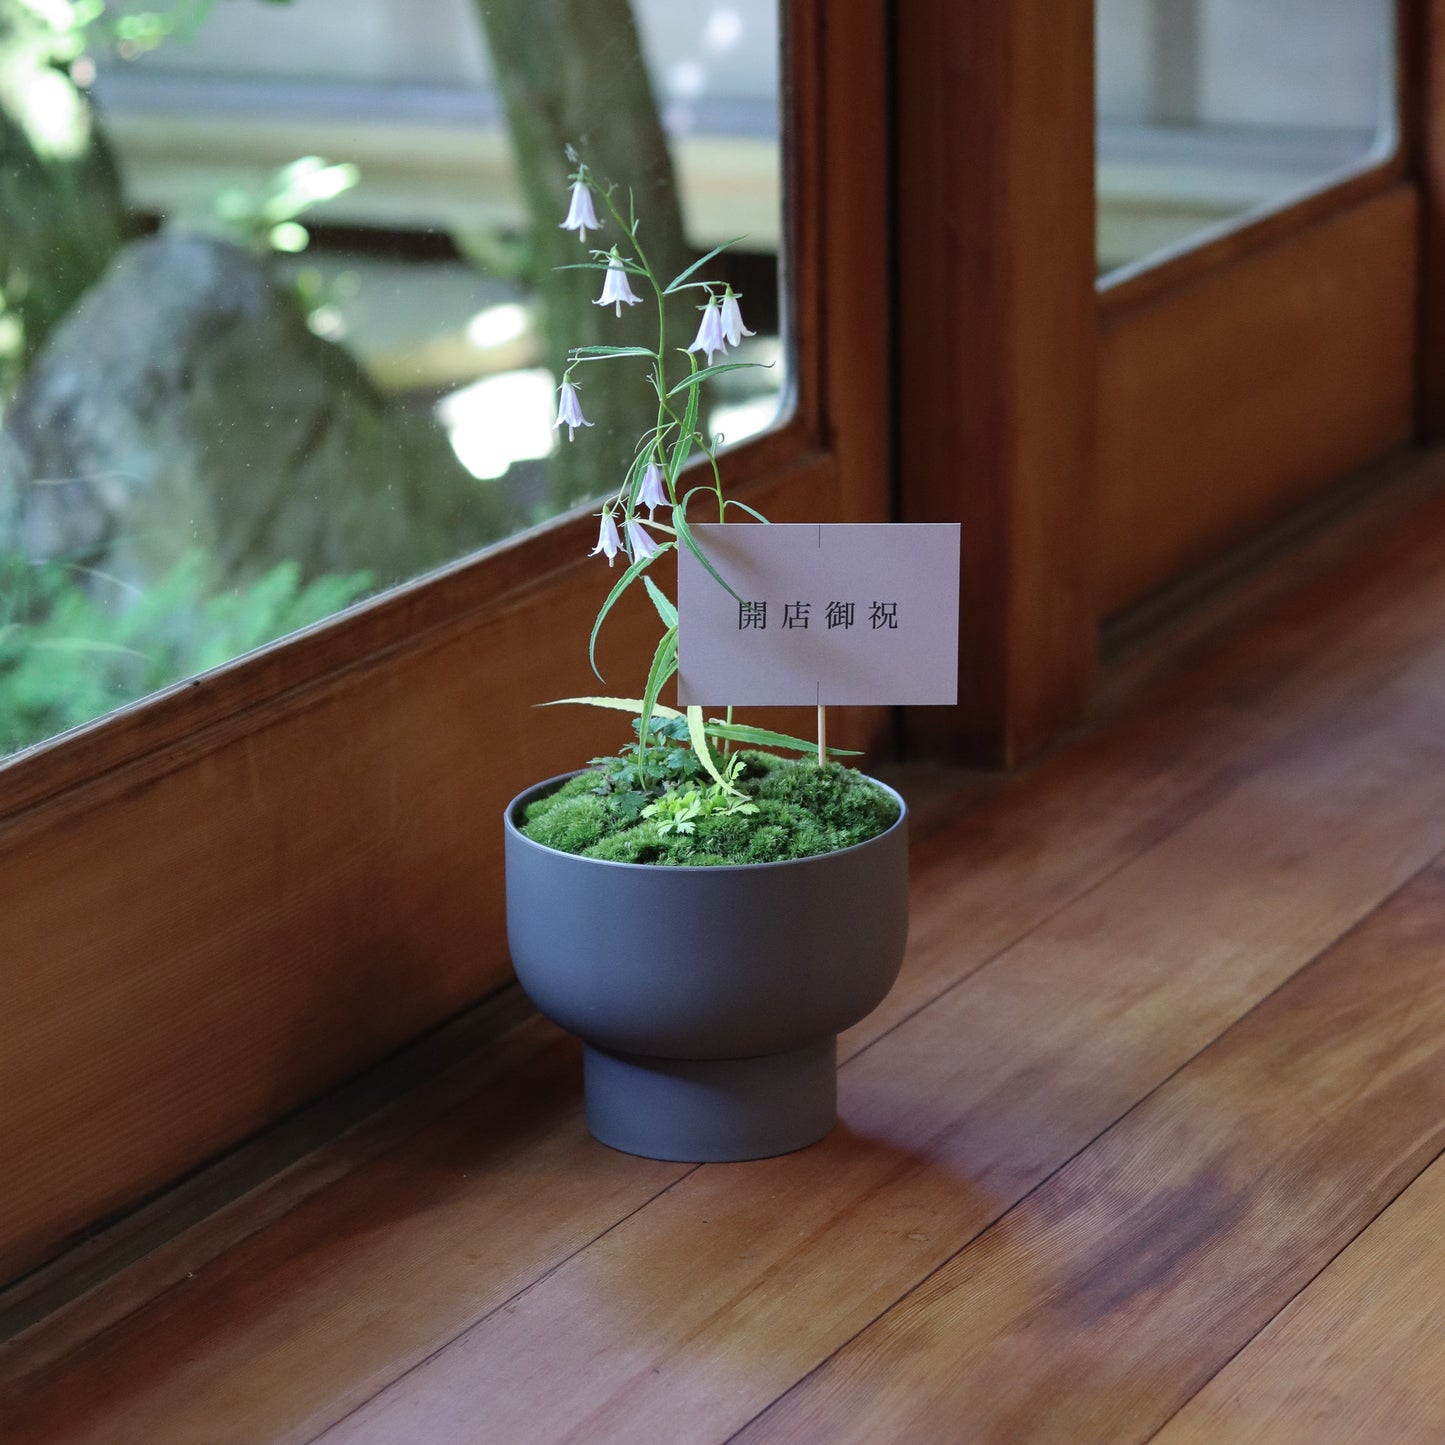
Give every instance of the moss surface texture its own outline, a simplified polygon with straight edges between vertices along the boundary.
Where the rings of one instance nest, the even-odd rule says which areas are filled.
[[[696,817],[689,832],[669,831],[658,817],[641,818],[605,790],[605,775],[596,768],[576,775],[555,792],[528,805],[520,832],[534,842],[566,852],[609,861],[670,866],[709,866],[780,862],[819,855],[855,846],[889,829],[900,815],[897,803],[889,793],[857,770],[833,762],[821,768],[812,762],[784,759],[758,752],[746,752],[738,786],[757,811]]]

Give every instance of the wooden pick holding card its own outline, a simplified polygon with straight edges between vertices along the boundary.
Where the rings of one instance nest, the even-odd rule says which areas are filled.
[[[680,705],[747,705],[951,704],[956,703],[960,525],[956,524],[728,524],[693,525],[698,545],[736,596],[731,595],[685,546],[678,549],[679,668],[676,692]]]

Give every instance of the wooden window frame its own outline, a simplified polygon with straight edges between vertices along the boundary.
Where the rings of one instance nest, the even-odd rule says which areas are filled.
[[[1445,290],[1428,250],[1445,256],[1445,168],[1429,130],[1439,128],[1445,0],[1400,0],[1400,143],[1390,157],[1181,254],[1097,286],[1095,235],[1093,6],[1018,0],[976,6],[916,0],[896,10],[899,470],[903,518],[963,522],[959,708],[905,716],[905,746],[915,752],[1012,767],[1080,720],[1093,687],[1101,622],[1268,525],[1340,476],[1419,434],[1414,414],[1420,394],[1437,432],[1445,423],[1445,349]],[[1235,341],[1254,369],[1226,395],[1213,440],[1233,434],[1249,462],[1203,477],[1205,454],[1184,426],[1200,377],[1220,376],[1217,355],[1181,360],[1181,338],[1204,317],[1220,319],[1215,349],[1234,361],[1225,331],[1230,317],[1281,330],[1270,347]],[[1298,365],[1319,388],[1311,403],[1284,415],[1246,404]],[[1389,350],[1390,362],[1357,388],[1341,362],[1372,347]],[[1423,387],[1417,392],[1413,339],[1419,271],[1426,287]],[[1350,268],[1374,248],[1385,259],[1368,294],[1349,292]],[[1179,507],[1161,515],[1161,479],[1178,480]],[[1331,287],[1351,303],[1333,319]]]
[[[591,710],[529,711],[535,700],[582,691],[583,639],[607,578],[590,551],[596,522],[586,508],[392,591],[305,632],[0,763],[0,1156],[7,1160],[7,1189],[0,1203],[0,1280],[38,1265],[98,1218],[116,1212],[494,990],[508,980],[502,903],[500,811],[510,795],[613,744]],[[886,3],[882,0],[785,0],[786,261],[793,405],[784,425],[726,455],[731,491],[776,519],[882,520],[889,512],[889,357]],[[655,623],[642,607],[618,607],[602,661],[649,652]],[[861,708],[841,724],[855,743],[882,737],[887,715]],[[637,685],[620,667],[610,686]]]
[[[1098,283],[1098,352],[1096,361],[1095,608],[1099,622],[1119,617],[1317,498],[1337,481],[1415,437],[1418,410],[1417,337],[1420,320],[1419,39],[1423,11],[1416,0],[1398,0],[1395,27],[1396,117],[1392,151],[1185,248],[1122,270]]]
[[[1392,135],[1367,156],[1327,178],[1234,219],[1218,222],[1199,240],[1186,239],[1155,256],[1145,256],[1095,279],[1101,314],[1129,308],[1234,263],[1285,238],[1359,204],[1403,181],[1411,173],[1413,114],[1417,84],[1411,59],[1419,8],[1412,0],[1396,0],[1395,67],[1395,122]]]

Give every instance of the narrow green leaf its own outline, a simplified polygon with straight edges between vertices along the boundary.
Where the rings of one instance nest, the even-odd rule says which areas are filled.
[[[769,523],[769,519],[752,507],[734,499],[728,498],[725,503],[725,507],[737,507],[764,523]]]
[[[566,704],[586,705],[613,710],[618,710],[640,715],[643,705],[643,699],[600,696],[580,696],[553,700],[533,705],[539,707],[548,707]],[[682,712],[658,703],[653,706],[653,715],[670,719],[678,719],[684,716]]]
[[[691,388],[688,393],[684,413],[684,428],[689,438],[699,440],[698,427],[698,417],[700,405],[700,394],[697,388]],[[695,375],[697,370],[696,358],[690,355],[689,360]]]
[[[729,723],[719,719],[708,719],[705,728],[708,736],[734,742],[763,747],[781,748],[802,753],[816,753],[817,742],[743,724]],[[829,747],[827,751],[831,754],[841,756],[858,756],[860,751]]]
[[[724,580],[699,546],[686,519],[685,512],[687,501],[695,492],[710,490],[706,488],[699,487],[688,493],[681,503],[673,509],[672,520],[679,539],[698,560],[713,578],[738,602],[743,600],[729,584]]]
[[[731,246],[746,238],[744,235],[725,242],[715,247],[686,268],[673,279],[664,290],[664,294],[670,293],[709,261]]]
[[[649,673],[642,701],[643,705],[639,715],[639,739],[647,739],[650,721],[655,711],[658,696],[663,686],[677,672],[677,629],[675,625],[665,632],[657,647]]]
[[[690,738],[694,751],[705,769],[728,794],[739,794],[741,790],[728,782],[717,767],[706,739],[701,706],[688,706],[686,712]]]
[[[733,370],[754,368],[771,369],[773,363],[747,362],[729,362],[706,367],[695,371],[685,378],[672,386],[667,393],[669,397],[687,388],[695,388],[703,381]]]
[[[656,551],[649,556],[635,560],[621,576],[603,604],[593,625],[588,647],[589,662],[595,675],[602,681],[602,676],[595,663],[595,645],[601,625],[612,608],[629,586],[659,557],[676,545],[672,542],[666,542],[659,545]]]
[[[690,433],[685,433],[674,446],[671,454],[668,459],[668,473],[669,479],[675,487],[686,464],[694,440]]]
[[[635,510],[643,476],[650,453],[646,444],[634,458],[629,468],[625,485],[628,509]]]
[[[643,576],[644,584],[664,625],[675,628],[678,623],[677,609],[650,577]]]
[[[563,270],[584,269],[600,270],[604,271],[609,269],[607,262],[588,262],[584,263],[571,263],[551,268],[559,271]]]
[[[681,434],[669,460],[669,477],[675,488],[695,439],[699,398],[699,391],[694,387],[688,393]],[[696,371],[696,359],[689,354],[689,363]]]
[[[625,346],[590,345],[572,348],[569,354],[576,359],[602,359],[612,357],[641,356],[651,358],[655,358],[655,353],[646,347],[636,346]]]

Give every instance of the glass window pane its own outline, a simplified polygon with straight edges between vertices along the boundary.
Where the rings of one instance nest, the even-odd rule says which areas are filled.
[[[639,216],[638,239],[665,278],[717,244],[745,237],[703,273],[736,289],[753,335],[728,357],[775,364],[707,382],[700,425],[731,444],[776,424],[785,387],[777,261],[781,231],[778,0],[726,0],[682,7],[660,0],[232,0],[0,2],[0,756],[42,739],[617,488],[658,405],[641,359],[583,366],[577,373],[590,426],[568,444],[552,423],[569,346],[655,344],[656,318],[595,306],[600,273],[556,270],[617,239],[611,222],[585,245],[565,230],[569,143]],[[668,349],[675,375],[698,325],[697,291],[668,305]]]
[[[1098,268],[1101,274],[1155,261],[1310,192],[1394,150],[1396,135],[1394,0],[1096,0]]]

